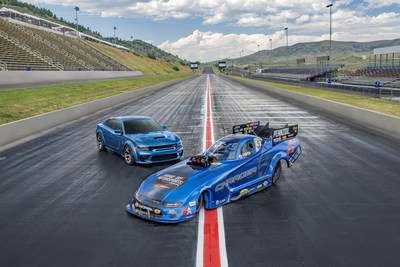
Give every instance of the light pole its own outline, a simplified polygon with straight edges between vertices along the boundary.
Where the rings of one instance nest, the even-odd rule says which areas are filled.
[[[75,18],[76,22],[76,34],[78,37],[78,21],[77,12],[80,11],[78,6],[75,6],[74,9],[76,12],[76,20]]]
[[[270,43],[270,68],[272,68],[272,39],[269,39]]]
[[[329,51],[329,68],[331,72],[331,48],[332,26],[332,8],[333,4],[332,3],[326,6],[326,7],[330,9],[330,34]]]
[[[114,31],[114,44],[116,44],[116,36],[115,32],[117,28],[115,26],[113,27]]]
[[[131,50],[132,48],[132,54],[133,52],[133,36],[131,36],[131,48],[132,46]]]
[[[285,27],[284,29],[286,32],[286,68],[288,68],[288,27]]]

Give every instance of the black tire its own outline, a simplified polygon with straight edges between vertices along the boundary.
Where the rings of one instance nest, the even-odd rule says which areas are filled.
[[[275,184],[277,182],[281,175],[282,171],[281,161],[279,161],[276,165],[274,171],[274,173],[272,179],[272,183]]]
[[[135,161],[134,160],[134,155],[132,150],[130,146],[128,145],[127,144],[124,148],[124,157],[126,164],[131,165],[133,165]]]
[[[198,199],[196,205],[196,213],[200,213],[199,212],[204,203],[204,199],[203,194],[201,194]]]
[[[97,142],[97,147],[99,151],[105,151],[106,149],[100,133],[99,132],[96,136]]]

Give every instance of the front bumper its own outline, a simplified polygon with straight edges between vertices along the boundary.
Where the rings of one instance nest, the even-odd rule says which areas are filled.
[[[182,159],[183,157],[183,147],[181,146],[176,148],[158,151],[140,150],[136,149],[135,154],[136,152],[135,159],[136,163],[145,164],[164,162],[169,161]]]
[[[157,206],[153,208],[145,205],[140,204],[134,199],[133,203],[128,204],[125,208],[127,212],[131,214],[139,217],[143,219],[165,223],[177,223],[195,217],[196,213],[195,207],[187,208],[182,207],[180,208],[175,208],[171,209],[163,208]],[[155,210],[159,210],[160,212],[159,214],[155,214]]]

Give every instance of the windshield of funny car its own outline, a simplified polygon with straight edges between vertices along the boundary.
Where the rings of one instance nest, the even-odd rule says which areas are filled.
[[[220,141],[222,140],[218,141],[212,146],[209,149],[205,154],[205,155],[214,157],[218,160],[216,161],[231,160],[235,160],[239,146],[239,142],[231,141]]]
[[[151,119],[147,119],[143,120],[136,120],[124,121],[124,126],[126,135],[127,134],[134,134],[145,133],[163,131],[163,129],[158,123]]]

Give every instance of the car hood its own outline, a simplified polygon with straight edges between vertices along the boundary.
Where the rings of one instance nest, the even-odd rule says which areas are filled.
[[[161,131],[159,132],[144,133],[138,134],[127,134],[126,137],[130,139],[137,144],[151,146],[157,145],[161,145],[166,144],[164,145],[172,144],[176,143],[180,141],[180,138],[176,135],[175,134],[168,131]]]
[[[159,201],[176,202],[184,202],[193,194],[197,194],[208,187],[216,181],[216,179],[223,179],[230,173],[236,169],[236,165],[229,162],[223,163],[214,163],[209,167],[204,168],[200,167],[187,165],[188,160],[186,160],[167,168],[150,176],[139,186],[138,193],[147,199],[151,199]]]

